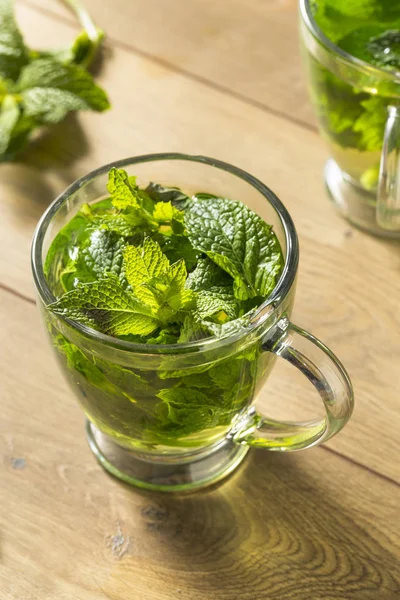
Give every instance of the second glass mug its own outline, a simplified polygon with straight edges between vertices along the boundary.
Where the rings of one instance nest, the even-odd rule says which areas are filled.
[[[375,234],[396,239],[400,237],[400,75],[398,71],[391,71],[371,65],[347,53],[326,37],[315,21],[312,9],[312,0],[300,0],[300,21],[302,48],[308,74],[311,99],[315,108],[321,133],[327,142],[332,156],[325,166],[325,180],[330,196],[341,213],[356,226]]]
[[[298,240],[292,219],[283,204],[267,186],[242,170],[222,162],[204,157],[179,154],[156,154],[122,160],[94,171],[74,183],[50,205],[37,226],[32,247],[32,266],[39,308],[62,371],[87,416],[87,434],[90,447],[104,468],[124,481],[143,488],[164,491],[189,490],[210,484],[229,474],[243,459],[250,447],[282,451],[298,450],[319,444],[337,433],[349,419],[353,408],[353,391],[348,375],[339,361],[319,340],[290,322],[299,257]],[[49,246],[62,227],[67,224],[83,204],[95,202],[104,197],[108,172],[111,166],[127,169],[129,174],[136,175],[139,186],[146,186],[151,180],[166,186],[178,186],[186,193],[204,192],[243,201],[273,227],[281,245],[285,261],[281,277],[273,292],[259,308],[248,325],[238,333],[221,339],[213,338],[176,345],[143,345],[117,339],[50,312],[46,306],[54,300],[54,285],[45,278],[43,265]],[[276,357],[281,357],[303,372],[318,391],[326,411],[325,417],[308,422],[278,422],[258,413],[254,405],[258,392],[266,380]],[[173,408],[166,428],[160,391],[179,387],[184,403]],[[199,372],[209,376],[209,388],[196,390],[196,376]]]

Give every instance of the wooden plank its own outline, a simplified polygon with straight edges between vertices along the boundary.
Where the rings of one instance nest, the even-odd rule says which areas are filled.
[[[177,70],[208,81],[211,85],[228,90],[278,113],[282,113],[309,126],[315,127],[313,114],[308,100],[299,49],[297,0],[227,0],[220,2],[209,0],[192,0],[188,3],[177,0],[138,0],[132,3],[121,0],[106,1],[86,0],[85,4],[98,25],[106,31],[110,41],[125,44],[141,53],[154,57]],[[53,0],[27,0],[30,4],[71,20],[71,14],[61,3]]]
[[[140,492],[111,478],[96,464],[84,439],[82,414],[60,376],[50,355],[35,306],[0,290],[0,358],[2,366],[2,419],[0,425],[1,470],[0,505],[1,541],[0,600],[121,600],[230,599],[307,600],[311,598],[366,600],[394,600],[400,589],[400,523],[396,516],[400,495],[400,488],[320,448],[289,456],[254,451],[244,466],[224,484],[199,494],[170,496]]]
[[[20,164],[2,165],[0,187],[2,201],[0,282],[32,298],[29,258],[30,240],[35,224],[48,203],[72,181],[95,167],[121,157],[155,151],[173,150],[210,155],[243,167],[270,185],[287,205],[295,221],[300,236],[301,260],[295,321],[321,338],[339,355],[349,370],[355,386],[357,404],[354,417],[344,432],[331,441],[330,446],[400,482],[397,423],[399,374],[394,358],[400,354],[399,281],[398,277],[399,245],[370,237],[351,228],[335,214],[327,199],[319,173],[323,167],[324,155],[319,137],[272,115],[267,120],[261,111],[150,63],[123,50],[112,48],[112,54],[104,63],[100,81],[111,93],[114,108],[106,115],[87,114],[67,121],[37,143]],[[271,413],[284,417],[312,415],[319,405],[302,380],[287,367],[277,366],[264,395]],[[72,29],[22,6],[21,19],[34,37],[61,43],[72,35]]]

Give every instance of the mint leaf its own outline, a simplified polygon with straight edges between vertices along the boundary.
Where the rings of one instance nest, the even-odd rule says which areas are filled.
[[[197,389],[184,387],[186,388],[171,388],[161,390],[156,396],[162,400],[162,404],[158,408],[158,415],[161,421],[157,429],[162,432],[175,436],[180,437],[194,433],[201,430],[210,428],[229,423],[231,416],[231,410],[225,408],[217,405],[208,396]]]
[[[73,290],[65,294],[55,302],[49,305],[49,309],[55,314],[64,316],[95,327],[104,333],[115,336],[132,334],[141,335],[148,335],[154,331],[158,325],[157,321],[152,317],[150,309],[142,304],[131,294],[123,289],[116,275],[109,274],[106,278],[100,279],[92,283],[80,284]]]
[[[203,325],[208,328],[211,334],[219,338],[237,334],[238,333],[249,325],[252,312],[247,313],[247,314],[232,321],[221,324],[213,323],[209,321],[203,321]]]
[[[176,208],[169,202],[159,202],[154,206],[153,218],[158,225],[160,231],[164,236],[181,235],[184,233],[184,213]]]
[[[54,123],[63,119],[68,112],[78,110],[87,110],[104,111],[110,106],[104,91],[95,84],[91,75],[83,68],[74,64],[62,64],[51,58],[41,58],[24,67],[16,84],[16,90],[21,94],[26,115],[36,117],[42,124]]]
[[[181,329],[180,334],[178,341],[180,343],[185,343],[195,341],[206,338],[210,336],[208,329],[191,314],[185,316]]]
[[[196,291],[207,290],[211,287],[219,285],[222,286],[232,286],[233,281],[231,277],[209,258],[199,258],[195,270],[187,276],[186,288]]]
[[[65,355],[68,367],[77,372],[93,386],[113,395],[123,395],[132,402],[136,404],[136,400],[132,396],[132,392],[135,388],[143,390],[149,387],[145,380],[124,368],[104,361],[99,361],[99,364],[95,364],[85,353],[74,344],[70,343],[64,336],[60,335],[53,340],[58,351]],[[116,371],[122,387],[117,386],[110,380],[109,375],[111,374],[115,376]],[[130,385],[125,385],[127,380]]]
[[[197,295],[196,300],[196,310],[201,319],[206,319],[211,318],[217,322],[222,323],[235,319],[239,316],[240,307],[238,301],[235,297],[233,291],[232,286],[214,286],[206,290],[200,290]]]
[[[147,237],[141,247],[128,246],[124,253],[124,259],[126,278],[137,298],[151,308],[153,314],[163,325],[178,317],[177,313],[188,310],[193,306],[194,294],[191,290],[186,290],[185,285],[187,273],[184,261],[179,261],[171,266],[158,243]]]
[[[154,239],[159,243],[163,252],[169,259],[170,263],[174,263],[183,258],[185,262],[188,271],[192,270],[196,265],[201,253],[195,249],[193,247],[189,239],[186,235],[177,235],[167,236],[155,231],[153,234]]]
[[[257,215],[241,203],[226,199],[214,199],[209,201],[203,200],[193,200],[185,213],[185,222],[189,238],[193,246],[204,253],[219,266],[233,277],[235,294],[238,299],[243,300],[259,295],[266,297],[275,287],[283,266],[279,242],[267,224]]]
[[[0,78],[16,80],[22,67],[27,64],[29,59],[23,39],[15,21],[13,9],[14,4],[12,0],[2,0],[0,4]]]
[[[17,103],[14,97],[10,95],[5,95],[1,103],[0,114],[0,161],[2,156],[6,154],[13,131],[20,117],[20,111]]]
[[[138,193],[136,189],[125,170],[112,167],[108,174],[108,179],[107,188],[112,198],[112,203],[117,209],[122,210],[131,207],[141,209],[141,205]]]
[[[151,183],[147,186],[146,191],[152,199],[156,202],[171,202],[172,205],[181,211],[185,210],[190,202],[191,202],[191,198],[186,195],[178,188],[172,188],[164,187],[159,184],[155,183]]]
[[[372,57],[371,62],[377,66],[394,68],[395,69],[400,70],[400,29],[391,29],[385,31],[379,35],[370,39],[367,44],[367,49]]]
[[[84,110],[104,111],[110,106],[105,92],[95,84],[92,77],[85,69],[92,59],[103,37],[102,31],[96,29],[88,14],[82,6],[72,6],[87,30],[78,35],[72,47],[67,50],[42,52],[28,49],[25,45],[14,18],[12,0],[3,0],[0,4],[0,160],[12,160],[25,146],[32,132],[38,127],[60,121],[71,111]],[[13,97],[15,106],[19,109],[18,119],[13,118],[17,113],[14,109],[12,119],[9,101],[3,102],[7,96]]]
[[[154,278],[167,273],[170,268],[169,262],[167,258],[162,252],[159,244],[150,238],[146,238],[141,247],[137,247],[130,245],[126,247],[124,254],[126,277],[133,290],[135,290],[144,283]]]
[[[191,290],[185,289],[185,285],[187,274],[185,263],[183,260],[173,264],[166,273],[161,274],[142,284],[143,292],[144,296],[140,290],[141,297],[145,298],[155,313],[158,319],[163,323],[167,323],[175,318],[179,318],[179,313],[193,309],[195,305],[195,293]]]
[[[241,382],[244,374],[246,373],[245,366],[243,359],[241,358],[225,361],[211,368],[208,372],[208,374],[212,381],[220,388],[227,391],[232,391],[237,384]]]
[[[147,339],[146,344],[174,344],[178,342],[178,332],[173,330],[173,328],[166,329],[162,329],[155,337],[151,337]]]
[[[372,96],[360,103],[364,110],[353,125],[353,130],[359,134],[359,140],[357,146],[360,150],[371,151],[380,150],[382,146],[385,126],[388,114],[387,107],[382,98]]]
[[[125,247],[125,243],[114,231],[110,231],[106,229],[95,229],[90,235],[87,246],[83,248],[76,263],[76,276],[79,282],[87,282],[89,277],[89,281],[99,279],[108,273],[112,273],[123,279],[123,251]]]

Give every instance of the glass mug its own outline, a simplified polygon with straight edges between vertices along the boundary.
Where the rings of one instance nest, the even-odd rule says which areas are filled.
[[[319,444],[337,433],[349,419],[353,406],[353,390],[346,371],[330,350],[310,334],[294,325],[289,320],[293,304],[299,255],[297,235],[291,218],[285,207],[268,187],[239,168],[209,158],[179,154],[156,154],[126,159],[100,168],[75,182],[50,205],[37,226],[32,246],[32,266],[39,308],[62,371],[87,416],[87,435],[90,447],[102,466],[112,474],[129,483],[144,488],[164,491],[189,490],[215,482],[230,473],[244,458],[250,447],[281,451],[298,450]],[[243,201],[273,227],[281,245],[285,260],[283,272],[273,292],[259,308],[248,325],[240,332],[224,338],[211,338],[176,345],[148,345],[119,340],[50,312],[46,306],[54,300],[55,281],[46,280],[43,265],[49,246],[59,231],[76,213],[82,204],[95,202],[104,197],[108,171],[113,166],[126,169],[136,176],[140,186],[146,186],[151,180],[166,186],[177,186],[187,193],[204,192]],[[326,411],[325,418],[308,422],[278,422],[259,414],[254,405],[259,390],[264,383],[277,356],[289,361],[311,381],[320,395]],[[165,406],[160,398],[171,388],[179,390],[183,403]]]
[[[325,167],[325,180],[331,198],[343,216],[355,225],[374,234],[394,238],[400,238],[400,73],[386,70],[369,64],[352,56],[337,46],[324,35],[315,21],[310,6],[313,0],[300,0],[300,24],[303,54],[308,76],[311,99],[317,115],[321,135],[328,143],[331,156]]]

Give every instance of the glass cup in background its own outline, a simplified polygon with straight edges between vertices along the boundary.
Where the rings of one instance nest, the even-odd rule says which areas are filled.
[[[353,406],[353,393],[350,381],[341,363],[320,341],[290,322],[298,264],[298,240],[292,220],[285,207],[269,188],[242,170],[216,160],[179,154],[157,154],[123,160],[100,168],[72,184],[45,212],[35,232],[32,251],[32,266],[39,307],[51,342],[64,375],[87,416],[87,435],[91,449],[104,468],[121,479],[139,487],[164,491],[185,490],[204,486],[224,477],[240,463],[251,446],[283,451],[303,449],[323,442],[339,431],[350,417]],[[44,274],[43,264],[51,243],[84,203],[93,203],[104,197],[109,170],[112,166],[128,169],[142,187],[153,181],[166,186],[177,186],[187,193],[204,192],[243,201],[273,227],[281,245],[285,261],[283,273],[273,293],[258,309],[249,325],[240,332],[222,339],[213,338],[175,345],[146,345],[122,341],[50,312],[46,306],[55,300],[57,272],[50,273],[48,282]],[[327,416],[310,422],[278,422],[259,414],[254,406],[259,390],[264,384],[277,356],[288,361],[305,374],[320,394]],[[173,387],[183,391],[199,384],[199,376],[210,378],[207,388],[200,382],[201,401],[197,404],[195,392],[188,397],[189,404],[174,405],[166,429],[163,421],[164,409],[159,394]],[[207,394],[212,400],[209,404],[203,400]]]
[[[400,72],[392,72],[369,64],[345,52],[326,37],[315,21],[310,6],[313,0],[300,0],[300,20],[302,47],[308,74],[311,99],[315,109],[321,133],[328,144],[331,155],[325,169],[325,180],[331,197],[343,216],[355,225],[374,234],[400,239]]]

